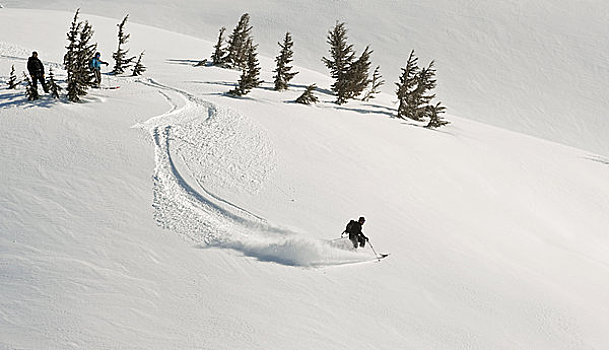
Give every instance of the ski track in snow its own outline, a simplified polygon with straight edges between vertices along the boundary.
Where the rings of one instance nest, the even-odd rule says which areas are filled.
[[[155,168],[153,178],[153,202],[155,220],[159,226],[174,231],[203,248],[228,248],[257,259],[292,266],[319,266],[340,265],[374,260],[373,256],[363,251],[356,252],[349,249],[350,242],[343,240],[329,241],[309,238],[268,224],[264,219],[212,192],[207,188],[214,188],[215,193],[227,190],[256,193],[274,168],[275,156],[272,146],[262,131],[245,117],[206,101],[185,91],[147,79],[138,82],[156,89],[171,105],[170,111],[133,126],[145,129],[151,134],[155,145]],[[184,101],[176,101],[176,96]]]

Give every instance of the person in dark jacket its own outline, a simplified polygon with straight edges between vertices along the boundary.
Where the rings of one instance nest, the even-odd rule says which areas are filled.
[[[93,70],[95,75],[95,83],[94,87],[95,87],[99,88],[100,86],[102,77],[101,76],[101,65],[104,64],[108,67],[108,63],[101,60],[101,53],[97,52],[94,57],[90,62],[90,66]]]
[[[44,67],[42,63],[38,58],[38,54],[35,50],[31,55],[28,60],[27,67],[29,73],[32,79],[33,88],[37,90],[37,80],[41,83],[45,92],[48,93],[48,88],[45,81],[44,76]]]
[[[355,249],[359,246],[364,248],[365,244],[369,239],[363,234],[362,230],[362,226],[365,222],[365,217],[360,217],[357,221],[351,220],[347,226],[347,231],[349,238],[353,244]]]

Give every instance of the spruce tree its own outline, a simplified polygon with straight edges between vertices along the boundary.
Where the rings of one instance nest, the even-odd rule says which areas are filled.
[[[213,66],[214,65],[220,65],[224,63],[225,63],[226,56],[225,58],[226,53],[224,49],[223,50],[224,40],[224,34],[227,28],[223,27],[222,27],[219,32],[218,40],[215,46],[214,47],[214,52],[211,57]]]
[[[54,73],[52,67],[51,67],[49,71],[49,75],[47,81],[47,85],[51,94],[54,98],[58,99],[60,98],[59,93],[62,89],[57,83],[55,79]]]
[[[360,95],[366,87],[370,84],[369,73],[371,63],[370,60],[370,56],[372,53],[368,45],[359,58],[353,62],[349,69],[347,77],[347,90],[345,94],[345,98],[354,98]]]
[[[64,67],[67,72],[67,93],[69,101],[76,102],[80,100],[80,96],[86,93],[87,86],[82,84],[78,77],[79,63],[77,59],[79,34],[82,27],[82,22],[78,21],[79,11],[81,9],[77,9],[67,34],[68,45],[66,47],[67,50],[64,56]]]
[[[118,47],[116,52],[111,56],[115,59],[115,64],[112,73],[115,74],[122,74],[126,69],[130,67],[135,59],[135,56],[131,57],[127,57],[129,50],[123,50],[122,46],[126,44],[131,34],[126,34],[123,30],[129,15],[126,15],[120,24],[117,24],[118,28]]]
[[[373,74],[371,81],[371,87],[370,89],[362,99],[362,101],[368,101],[374,98],[376,94],[380,93],[380,88],[385,82],[386,81],[382,79],[382,77],[380,73],[380,66],[377,66],[374,71]]]
[[[313,96],[313,92],[316,88],[316,84],[311,84],[313,85],[309,85],[303,93],[303,94],[298,97],[295,102],[308,105],[312,103],[316,103],[320,100],[314,95]]]
[[[8,89],[15,89],[20,82],[20,81],[17,80],[17,75],[16,77],[14,65],[12,65],[8,83]]]
[[[337,23],[334,28],[328,32],[327,42],[330,46],[330,58],[323,57],[322,60],[330,71],[330,75],[335,81],[331,87],[333,92],[337,94],[337,103],[341,104],[345,103],[348,97],[349,85],[348,79],[351,66],[355,58],[352,45],[347,43],[347,30],[344,23]]]
[[[435,105],[428,105],[429,118],[430,117],[428,124],[424,127],[429,128],[437,128],[449,124],[450,122],[444,120],[441,114],[445,113],[445,107],[441,106],[441,102],[439,102]]]
[[[141,63],[143,55],[144,55],[144,52],[145,51],[141,52],[135,65],[132,72],[132,76],[138,76],[142,74],[142,73],[146,71],[146,67]]]
[[[417,121],[421,121],[424,118],[429,116],[429,108],[431,101],[436,95],[430,92],[436,87],[436,82],[435,75],[436,71],[434,67],[435,63],[431,61],[428,67],[421,69],[417,75],[417,88],[415,89],[412,101],[413,114],[410,118]]]
[[[232,68],[243,68],[247,67],[248,55],[249,48],[247,43],[251,38],[251,34],[252,26],[249,25],[250,18],[248,13],[244,13],[241,17],[237,25],[229,36],[227,54],[225,61]]]
[[[254,88],[260,85],[261,81],[259,79],[260,69],[256,51],[258,45],[254,45],[251,38],[246,42],[247,52],[247,56],[246,65],[243,69],[242,73],[238,82],[238,86],[234,89],[229,91],[229,94],[240,96],[246,95],[248,93]]]
[[[293,53],[292,49],[293,43],[290,32],[287,32],[284,39],[283,43],[278,43],[281,49],[279,55],[275,59],[277,65],[274,71],[276,74],[274,77],[274,89],[278,91],[284,90],[288,89],[288,82],[299,72],[290,72],[293,67],[288,64],[293,61],[292,57]]]
[[[94,74],[89,65],[98,45],[90,43],[93,33],[92,26],[87,22],[78,21],[79,12],[79,8],[76,12],[67,34],[68,44],[66,47],[67,51],[64,57],[64,65],[67,72],[67,92],[68,100],[74,102],[80,101],[80,96],[87,95],[87,90],[94,80]]]
[[[39,95],[37,89],[34,88],[30,79],[28,75],[24,72],[23,71],[24,80],[26,84],[25,94],[28,100],[31,101],[39,99]]]
[[[412,50],[407,61],[405,68],[402,68],[402,74],[398,83],[396,83],[397,87],[396,95],[399,101],[399,104],[397,117],[402,119],[413,118],[415,113],[414,103],[415,105],[415,91],[417,86],[418,74],[419,74],[418,59],[415,55],[414,49]]]

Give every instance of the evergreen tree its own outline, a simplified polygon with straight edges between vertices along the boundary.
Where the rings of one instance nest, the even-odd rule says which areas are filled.
[[[47,81],[47,85],[51,94],[54,98],[58,99],[60,98],[59,93],[62,89],[57,83],[56,84],[54,73],[52,67],[51,67],[49,71],[49,75]]]
[[[430,119],[428,123],[425,127],[428,128],[437,128],[449,124],[450,122],[444,120],[441,114],[445,113],[445,107],[441,106],[441,102],[439,102],[435,105],[429,105],[428,110]]]
[[[316,103],[320,100],[314,95],[313,96],[313,92],[316,88],[316,86],[317,85],[313,84],[308,86],[301,96],[298,97],[295,102],[297,103],[306,104],[308,105],[312,103]]]
[[[90,44],[93,33],[92,26],[87,22],[78,21],[79,9],[76,12],[67,35],[68,42],[67,51],[64,57],[64,65],[67,72],[67,92],[68,100],[74,102],[80,101],[80,96],[86,95],[88,87],[93,84],[94,74],[90,68],[90,61],[96,50],[97,44]]]
[[[122,45],[126,44],[131,34],[126,34],[123,30],[129,15],[126,15],[120,24],[116,24],[119,28],[118,33],[118,47],[116,52],[111,56],[115,59],[115,64],[112,73],[115,74],[122,74],[129,67],[130,67],[135,59],[135,56],[127,58],[128,50],[123,50]]]
[[[224,63],[225,63],[226,56],[225,58],[226,53],[224,49],[223,50],[224,40],[224,34],[227,28],[223,27],[222,27],[219,32],[218,40],[215,46],[214,47],[214,52],[212,55],[212,64],[216,65],[220,65]]]
[[[28,100],[31,101],[39,99],[39,95],[37,89],[34,88],[30,79],[28,75],[24,72],[23,73],[25,83],[26,81],[26,86],[25,93]]]
[[[374,95],[379,93],[380,92],[380,88],[385,82],[386,81],[382,79],[382,77],[380,73],[380,66],[377,66],[374,71],[373,74],[371,82],[371,87],[370,89],[362,99],[364,101],[369,101],[369,100],[374,98],[375,96]]]
[[[369,73],[371,63],[370,60],[370,56],[373,52],[367,46],[360,57],[349,67],[347,78],[347,90],[345,94],[345,98],[354,98],[360,95],[366,87],[370,84]]]
[[[92,26],[88,21],[85,21],[79,34],[79,38],[77,48],[77,54],[79,78],[82,84],[87,87],[91,86],[95,84],[95,75],[91,67],[91,61],[97,50],[97,43],[91,43],[91,40],[94,33]]]
[[[276,69],[273,71],[276,72],[274,84],[274,89],[278,91],[284,90],[288,89],[288,82],[299,72],[290,72],[293,67],[288,64],[293,61],[292,57],[293,53],[292,49],[293,43],[290,32],[287,32],[284,39],[283,43],[278,43],[281,49],[279,55],[275,59],[277,64]]]
[[[20,82],[20,81],[17,80],[17,75],[16,77],[14,65],[12,65],[8,83],[8,89],[15,89]]]
[[[230,67],[244,69],[248,64],[248,57],[249,53],[248,41],[251,40],[251,32],[252,28],[249,24],[250,19],[249,14],[245,13],[241,17],[237,25],[229,36],[227,54],[225,61]]]
[[[132,76],[138,76],[142,74],[142,73],[146,71],[146,67],[141,63],[142,58],[144,54],[144,52],[141,52],[135,65],[132,72]]]
[[[436,95],[430,93],[436,86],[435,71],[434,65],[436,64],[432,60],[428,66],[428,67],[421,69],[416,77],[417,83],[417,88],[415,89],[412,101],[413,114],[410,118],[419,122],[424,118],[429,116],[429,108],[431,101]]]
[[[410,118],[414,118],[415,89],[416,90],[419,71],[418,63],[418,59],[415,55],[414,50],[412,50],[407,61],[405,68],[402,68],[402,74],[399,83],[396,83],[397,87],[396,93],[399,101],[399,104],[397,117],[403,119]]]
[[[349,71],[355,58],[352,45],[347,43],[347,31],[344,23],[337,23],[334,28],[328,32],[327,42],[330,46],[330,58],[323,57],[322,60],[330,71],[330,75],[335,81],[331,87],[333,92],[337,94],[337,103],[342,104],[346,102],[348,93],[349,85],[348,81]]]
[[[69,101],[76,102],[80,100],[79,96],[86,94],[87,85],[82,85],[78,77],[78,67],[79,65],[77,56],[79,35],[82,27],[82,22],[78,21],[79,11],[81,9],[77,9],[67,34],[68,45],[66,47],[67,50],[64,56],[64,66],[67,73],[67,93]]]
[[[247,55],[246,66],[244,67],[236,88],[230,91],[229,90],[229,94],[240,96],[246,95],[248,93],[254,88],[260,85],[261,81],[259,79],[260,69],[256,51],[258,45],[254,45],[251,38],[246,42],[247,50]]]

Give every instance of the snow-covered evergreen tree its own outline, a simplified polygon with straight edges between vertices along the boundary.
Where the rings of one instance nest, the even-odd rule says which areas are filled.
[[[334,28],[328,32],[327,42],[330,46],[330,58],[323,57],[322,60],[329,70],[331,77],[336,80],[331,87],[333,92],[337,94],[337,103],[342,104],[346,102],[348,93],[348,76],[351,65],[355,59],[355,55],[353,51],[353,46],[347,43],[347,33],[346,24],[337,22]]]
[[[30,79],[28,75],[24,72],[23,71],[24,80],[26,84],[25,94],[28,100],[31,101],[39,99],[39,95],[37,89],[34,88]]]
[[[362,101],[368,101],[374,98],[376,94],[380,93],[380,88],[385,82],[386,81],[382,79],[382,75],[380,73],[380,66],[377,66],[374,71],[373,74],[370,85],[372,85],[370,89],[362,99]]]
[[[129,50],[123,50],[123,47],[127,42],[131,34],[126,34],[123,30],[129,15],[126,15],[119,25],[117,23],[118,29],[118,46],[117,50],[112,56],[116,62],[112,71],[113,74],[122,74],[125,70],[131,66],[136,57],[127,57]]]
[[[220,65],[224,63],[225,63],[226,56],[226,52],[224,48],[223,49],[224,41],[224,34],[227,28],[223,27],[219,30],[219,33],[218,40],[214,48],[214,52],[211,57],[213,66],[214,65]]]
[[[413,118],[415,113],[415,91],[417,87],[417,79],[420,69],[418,66],[418,59],[415,54],[414,50],[412,50],[406,63],[406,67],[402,68],[402,73],[400,77],[400,81],[396,83],[397,89],[396,93],[399,103],[397,117],[402,119]]]
[[[445,120],[444,120],[441,114],[445,113],[445,107],[441,105],[441,102],[439,102],[435,105],[429,105],[428,107],[429,119],[430,117],[428,124],[424,127],[429,128],[437,128],[451,123]]]
[[[241,17],[237,25],[229,36],[227,52],[226,58],[224,60],[226,64],[233,68],[245,68],[248,64],[248,41],[251,40],[251,34],[252,26],[249,25],[250,18],[248,13],[244,13]]]
[[[46,82],[48,87],[51,94],[54,98],[58,99],[60,98],[59,93],[62,89],[57,83],[55,79],[54,73],[52,67],[51,67],[49,71],[49,74]]]
[[[248,93],[254,88],[260,85],[261,81],[259,80],[260,70],[256,49],[257,49],[257,45],[254,45],[251,38],[246,42],[247,50],[247,55],[246,66],[244,67],[236,88],[230,91],[229,90],[229,94],[240,96],[246,95]]]
[[[287,32],[284,39],[283,43],[279,42],[278,44],[281,49],[279,55],[275,59],[277,65],[274,71],[276,74],[274,77],[274,89],[278,91],[284,90],[288,89],[288,82],[299,72],[291,72],[293,67],[288,65],[293,61],[293,52],[292,48],[293,44],[291,33]]]
[[[313,92],[316,88],[316,84],[310,84],[306,89],[303,93],[303,94],[298,97],[295,102],[297,103],[306,104],[308,105],[312,103],[316,103],[319,101],[317,97],[313,94]]]
[[[8,85],[8,89],[15,89],[20,82],[20,81],[17,80],[17,75],[16,77],[14,65],[11,66],[11,71],[9,77]]]
[[[135,64],[132,72],[132,76],[138,76],[145,72],[147,68],[142,64],[142,58],[144,54],[144,52],[141,52],[136,63]]]

